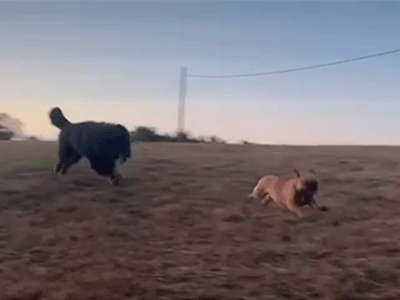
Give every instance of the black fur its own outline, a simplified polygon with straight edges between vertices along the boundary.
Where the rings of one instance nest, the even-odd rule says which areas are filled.
[[[123,164],[131,155],[131,142],[129,133],[124,126],[100,122],[89,121],[77,123],[72,123],[65,118],[60,108],[56,107],[51,110],[49,115],[52,123],[61,130],[58,141],[59,143],[59,161],[55,170],[56,173],[60,171],[64,175],[70,167],[79,161],[82,157],[86,157],[90,162],[92,169],[96,171],[99,175],[108,176],[114,176],[116,160],[120,159]]]

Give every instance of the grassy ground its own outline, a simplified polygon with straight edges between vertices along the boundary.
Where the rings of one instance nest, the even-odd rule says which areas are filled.
[[[400,147],[279,147],[231,145],[139,143],[134,146],[134,157],[121,172],[125,178],[122,187],[111,187],[106,179],[96,175],[85,162],[73,167],[64,178],[50,172],[56,159],[55,143],[33,142],[0,142],[0,299],[52,299],[172,299],[344,299],[400,299]],[[325,213],[305,208],[306,220],[299,221],[271,206],[264,208],[256,200],[246,201],[246,195],[251,191],[259,177],[267,173],[293,175],[294,166],[302,172],[314,168],[321,182],[320,203],[331,208]]]

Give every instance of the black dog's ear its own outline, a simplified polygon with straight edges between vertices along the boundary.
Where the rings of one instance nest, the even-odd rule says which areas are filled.
[[[296,175],[299,179],[300,175],[300,174],[298,170],[297,169],[293,169],[296,174]]]

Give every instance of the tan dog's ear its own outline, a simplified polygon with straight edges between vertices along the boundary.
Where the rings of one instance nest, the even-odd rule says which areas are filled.
[[[294,168],[294,172],[295,172],[297,177],[300,178],[300,174],[298,170]]]

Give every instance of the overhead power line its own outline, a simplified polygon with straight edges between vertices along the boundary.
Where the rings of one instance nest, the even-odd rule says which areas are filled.
[[[208,78],[227,78],[244,77],[259,76],[279,74],[293,72],[302,71],[312,69],[325,67],[330,66],[347,63],[361,60],[368,59],[381,56],[392,54],[400,52],[400,49],[395,49],[390,51],[382,52],[378,53],[364,56],[348,59],[321,64],[314,65],[303,67],[288,69],[274,71],[257,73],[246,74],[224,75],[194,75],[188,74],[187,77]]]

